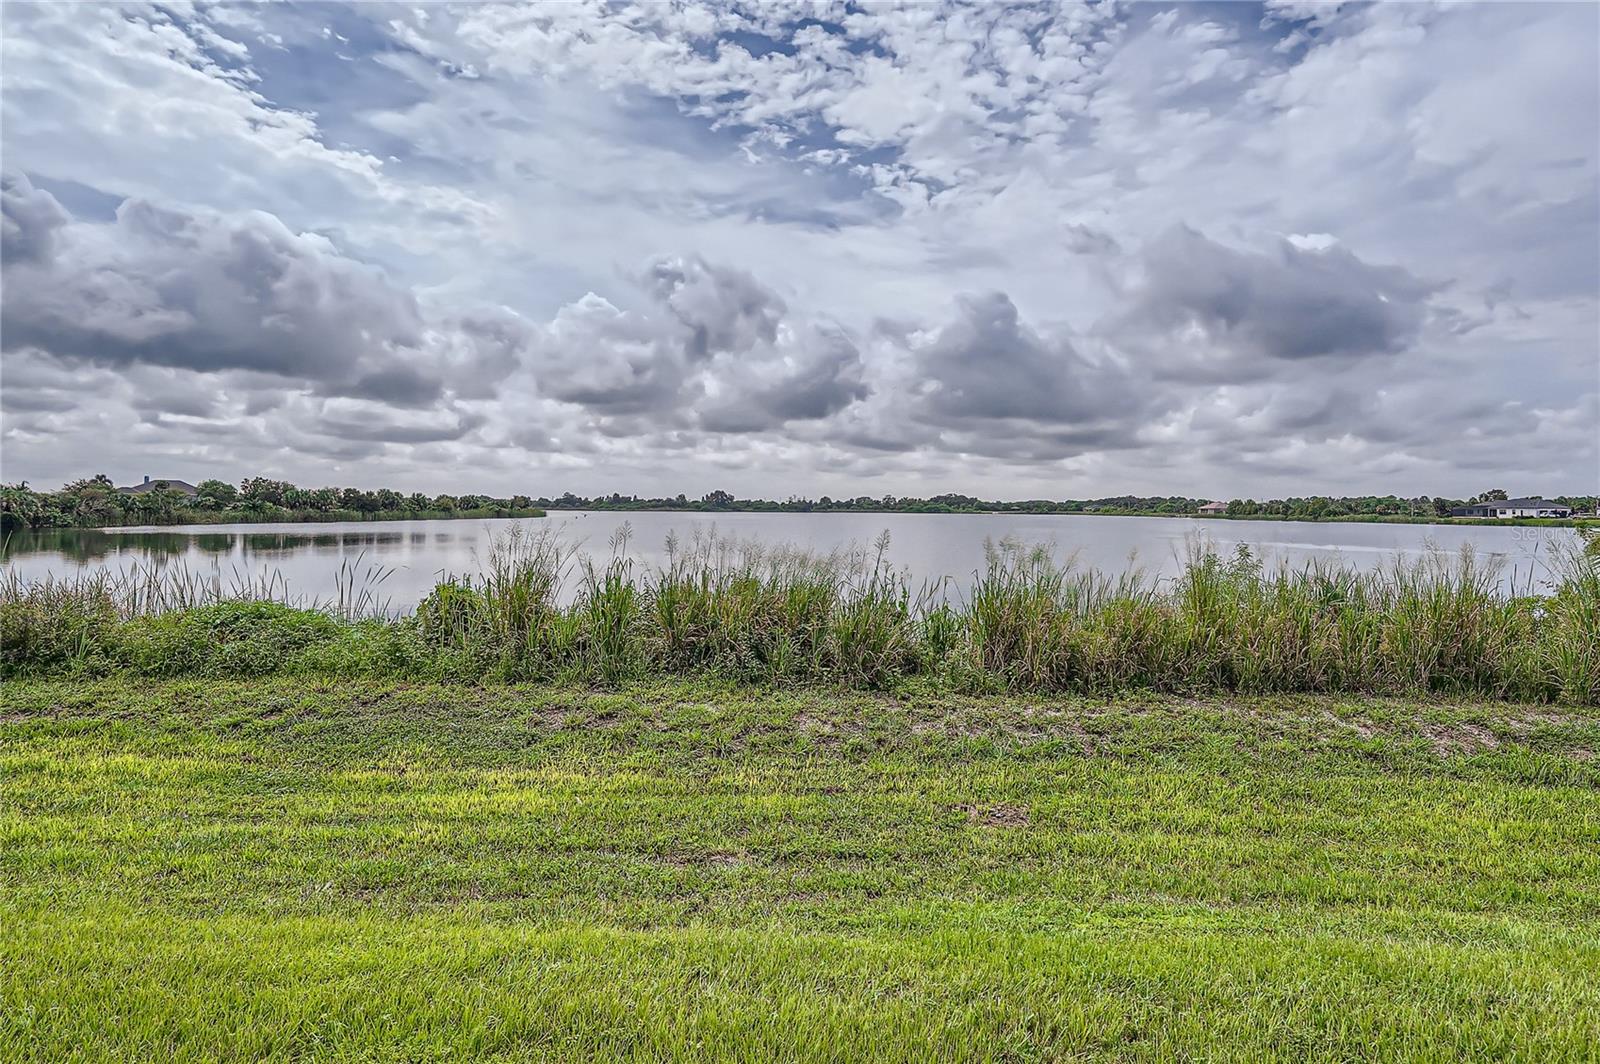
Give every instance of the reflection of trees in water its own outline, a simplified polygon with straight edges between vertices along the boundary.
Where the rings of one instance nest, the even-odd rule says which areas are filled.
[[[242,552],[245,556],[283,557],[308,542],[310,537],[302,535],[290,535],[278,533],[250,533],[237,536]]]
[[[115,556],[136,556],[155,563],[173,562],[195,552],[210,556],[229,555],[238,547],[243,555],[276,559],[309,549],[322,553],[338,553],[345,550],[400,546],[408,542],[425,545],[428,536],[390,531],[371,531],[328,533],[272,533],[108,532],[97,529],[62,529],[13,532],[0,538],[0,558],[41,554],[57,554],[66,560],[82,565],[102,562]]]
[[[98,561],[112,553],[112,537],[95,530],[54,529],[35,531],[19,531],[7,534],[0,555],[6,558],[45,553],[59,554],[66,559],[81,564]]]
[[[350,547],[361,548],[394,545],[404,543],[404,534],[396,531],[351,531],[345,532],[302,533],[295,532],[253,533],[237,534],[245,554],[269,557],[283,557],[293,553],[309,550],[318,553],[337,553]]]
[[[214,534],[206,535],[171,532],[109,533],[94,529],[53,529],[9,535],[0,549],[0,558],[34,554],[58,554],[65,559],[81,565],[101,562],[112,556],[135,555],[157,564],[167,563],[182,558],[195,548],[208,553],[225,552],[231,548],[231,536]]]
[[[403,535],[397,532],[389,531],[378,532],[344,533],[343,542],[347,545],[369,546],[392,545],[399,545],[403,540]]]

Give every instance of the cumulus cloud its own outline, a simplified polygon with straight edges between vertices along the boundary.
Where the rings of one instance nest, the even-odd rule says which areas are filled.
[[[591,293],[560,309],[551,323],[533,334],[532,342],[536,357],[538,387],[547,396],[586,407],[599,414],[627,414],[675,409],[686,385],[682,338],[648,315],[624,312],[600,296]]]
[[[0,264],[46,262],[53,256],[56,231],[66,224],[70,217],[53,196],[35,188],[24,175],[2,174],[0,178],[0,209],[3,213],[3,227],[0,231]]]
[[[1043,422],[1075,421],[1125,411],[1132,396],[1116,367],[1092,365],[1065,337],[1046,339],[1024,323],[1010,298],[999,292],[957,298],[957,320],[939,329],[926,345],[915,348],[916,363],[926,378],[922,416],[929,419],[1025,419]]]
[[[777,329],[787,309],[782,299],[745,271],[708,264],[701,258],[664,257],[650,264],[644,276],[651,296],[671,312],[687,331],[683,352],[690,360],[701,360],[719,353],[746,352],[760,343],[774,343]]]
[[[1100,448],[1118,448],[1131,442],[1153,397],[1108,351],[1088,356],[1063,328],[1041,329],[1025,321],[1011,298],[1002,292],[956,296],[953,318],[941,324],[917,328],[884,323],[879,333],[901,355],[894,389],[868,415],[868,421],[850,426],[862,446],[887,450],[933,445],[958,452],[1052,461]]]
[[[255,394],[251,408],[263,412],[279,402],[272,393],[286,389],[359,399],[404,409],[428,408],[450,397],[483,398],[515,370],[525,342],[526,324],[504,307],[422,308],[414,292],[371,265],[350,257],[318,233],[295,233],[272,215],[183,210],[132,199],[122,202],[110,223],[75,222],[50,194],[33,188],[24,176],[7,176],[5,187],[6,258],[0,326],[7,352],[34,350],[66,363],[123,369],[160,367],[213,377],[212,385]],[[142,392],[134,407],[141,412],[198,415],[213,405],[192,397],[163,404],[160,392]],[[391,443],[446,438],[437,431],[395,427]],[[378,439],[386,423],[379,419],[363,438]]]
[[[127,200],[110,224],[57,225],[46,257],[42,241],[30,240],[36,254],[7,262],[2,324],[7,348],[35,347],[60,357],[108,365],[161,364],[198,371],[251,370],[310,383],[331,392],[370,395],[407,406],[437,398],[442,384],[415,364],[424,327],[414,298],[372,267],[345,257],[323,236],[292,233],[278,218],[255,212],[230,217]],[[7,226],[27,233],[25,212],[14,214],[7,198]]]
[[[1426,300],[1435,288],[1398,267],[1371,266],[1343,247],[1303,247],[1284,239],[1265,252],[1242,251],[1214,242],[1192,228],[1180,225],[1149,244],[1135,260],[1137,274],[1125,303],[1108,324],[1110,334],[1140,347],[1157,362],[1198,372],[1232,373],[1250,360],[1298,360],[1395,355],[1416,342],[1426,316]]]
[[[861,353],[847,332],[836,324],[790,314],[786,301],[747,271],[710,263],[696,256],[662,256],[632,276],[644,305],[625,311],[593,292],[561,308],[547,325],[526,327],[526,342],[533,353],[535,386],[541,395],[581,407],[599,417],[626,420],[608,425],[608,431],[698,427],[714,432],[746,433],[778,429],[787,422],[823,419],[868,394]]]
[[[766,357],[731,360],[717,376],[720,394],[701,409],[699,424],[710,431],[742,433],[773,430],[791,422],[817,421],[831,417],[871,394],[860,350],[852,338],[837,326],[813,324],[796,333],[788,329]]]
[[[423,303],[379,269],[343,254],[326,236],[292,231],[271,214],[187,211],[132,199],[122,202],[110,223],[76,223],[54,198],[19,176],[6,178],[6,285],[1,310],[7,351],[38,351],[64,362],[116,368],[161,367],[208,375],[232,373],[243,391],[270,387],[261,381],[276,379],[285,387],[401,408],[426,408],[447,401],[492,398],[499,383],[526,366],[537,394],[609,420],[608,432],[700,425],[709,431],[752,432],[777,428],[787,421],[824,418],[867,394],[859,350],[840,327],[792,317],[784,300],[747,271],[710,263],[698,256],[661,256],[625,278],[645,303],[639,310],[622,310],[594,292],[559,309],[549,322],[536,323],[504,307]],[[346,439],[412,443],[459,438],[484,423],[483,415],[394,420],[369,414],[326,420],[327,433]],[[199,417],[210,405],[186,396],[165,412]],[[162,409],[158,394],[143,394],[134,405],[147,417]]]

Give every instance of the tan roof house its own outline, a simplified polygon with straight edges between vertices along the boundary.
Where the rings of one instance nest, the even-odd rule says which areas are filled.
[[[1199,509],[1199,513],[1203,515],[1210,515],[1225,514],[1228,506],[1227,502],[1214,501],[1203,505]]]
[[[186,496],[193,496],[197,494],[198,490],[195,486],[181,480],[171,478],[153,480],[147,474],[141,484],[116,488],[119,493],[128,494],[143,494],[161,488],[166,488]]]

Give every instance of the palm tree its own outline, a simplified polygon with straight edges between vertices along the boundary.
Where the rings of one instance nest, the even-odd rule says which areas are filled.
[[[40,495],[28,488],[26,480],[16,484],[0,486],[0,527],[8,531],[18,527],[37,528],[42,524],[46,513],[45,505]]]

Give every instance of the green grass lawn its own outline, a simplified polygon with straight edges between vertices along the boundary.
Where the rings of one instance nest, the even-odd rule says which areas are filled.
[[[6,683],[0,708],[0,1059],[975,1060],[1600,1059],[1600,719],[1592,710],[1305,697],[1233,700],[896,697],[662,683],[606,694],[571,688],[326,684],[296,680],[247,683]]]

